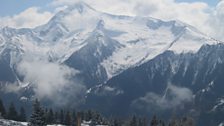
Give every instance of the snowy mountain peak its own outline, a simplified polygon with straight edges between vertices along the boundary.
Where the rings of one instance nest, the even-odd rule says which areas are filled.
[[[80,2],[77,2],[71,6],[68,7],[68,10],[72,11],[73,10],[78,10],[78,11],[80,14],[84,12],[89,10],[93,11],[97,11],[96,10],[84,2],[82,1],[78,1]]]
[[[102,20],[100,20],[97,25],[96,29],[103,29],[105,24],[106,23]]]
[[[76,3],[67,7],[66,9],[62,10],[55,15],[54,18],[62,18],[66,16],[71,15],[77,12],[81,15],[88,13],[96,12],[96,10],[84,2],[80,1],[81,2],[76,2]]]
[[[24,52],[31,52],[42,56],[48,53],[51,59],[57,59],[56,62],[65,62],[70,56],[86,46],[94,46],[94,44],[104,45],[101,47],[106,47],[109,45],[116,48],[111,49],[111,52],[106,52],[111,55],[106,55],[97,67],[104,67],[108,77],[112,77],[126,69],[139,65],[152,59],[158,55],[168,50],[173,51],[176,53],[197,52],[203,44],[209,44],[218,43],[195,29],[195,28],[180,21],[164,21],[148,17],[136,17],[116,15],[109,14],[98,11],[83,2],[79,2],[57,13],[48,23],[33,29],[10,29],[6,30],[2,29],[0,35],[0,53],[5,42],[12,41],[18,46],[21,47]],[[102,54],[101,50],[98,48],[87,47],[90,49],[97,49],[98,54]],[[113,44],[120,45],[115,47]]]

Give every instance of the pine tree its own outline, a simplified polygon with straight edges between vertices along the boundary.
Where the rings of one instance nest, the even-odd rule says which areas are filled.
[[[141,120],[141,125],[139,124],[141,126],[147,126],[147,121],[146,117],[143,117]]]
[[[100,124],[100,123],[102,119],[99,113],[95,112],[93,112],[92,115],[92,123],[93,125],[97,125]]]
[[[54,114],[54,123],[56,124],[60,123],[59,118],[57,110]]]
[[[88,121],[92,120],[92,111],[90,110],[88,110],[86,114],[86,119],[84,120]]]
[[[85,115],[84,111],[81,111],[78,113],[81,119],[81,120],[85,120]]]
[[[18,114],[15,108],[14,103],[11,102],[9,108],[7,116],[8,119],[18,121]]]
[[[26,122],[26,113],[24,108],[22,107],[20,108],[19,121]]]
[[[160,120],[159,121],[158,126],[165,126],[165,125],[164,121]]]
[[[67,111],[65,118],[65,125],[71,125],[71,116],[69,111]]]
[[[168,124],[168,126],[177,126],[178,124],[178,120],[176,119],[171,119],[171,120]]]
[[[64,124],[64,112],[61,108],[60,115],[60,124]]]
[[[73,126],[76,125],[77,121],[77,115],[75,110],[73,110],[72,115],[72,124]]]
[[[28,125],[31,126],[46,126],[45,118],[44,117],[44,113],[43,109],[42,109],[39,101],[38,100],[37,98],[34,102],[33,106],[33,110],[32,114],[30,118],[30,121]]]
[[[5,108],[1,99],[0,100],[0,118],[2,116],[4,119],[6,116],[6,112]]]
[[[136,116],[133,116],[130,122],[130,126],[137,126],[138,124],[137,125],[137,120]]]
[[[144,126],[144,123],[142,118],[139,118],[138,121],[138,125],[140,126]]]
[[[153,126],[157,126],[158,125],[158,121],[156,117],[157,116],[153,116],[153,120],[152,118],[150,125]]]
[[[47,124],[53,124],[54,120],[54,117],[53,110],[51,109],[48,111],[47,111],[46,115],[47,114],[46,118]]]
[[[44,118],[47,125],[48,123],[47,117],[48,115],[48,109],[46,108],[42,111],[44,111]]]
[[[121,126],[121,121],[117,120],[119,119],[114,119],[112,123],[112,126]]]
[[[180,122],[182,126],[194,126],[195,125],[194,122],[193,118],[187,117],[183,117],[185,118],[182,118]]]

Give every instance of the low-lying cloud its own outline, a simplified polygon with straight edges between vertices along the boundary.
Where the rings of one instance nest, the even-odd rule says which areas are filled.
[[[45,100],[49,100],[53,102],[57,105],[65,105],[69,102],[72,101],[76,101],[77,104],[83,96],[85,91],[85,87],[76,80],[72,78],[79,72],[65,65],[57,63],[49,62],[48,60],[38,59],[30,59],[24,58],[18,65],[17,70],[20,75],[24,76],[24,83],[30,83],[30,86],[33,87],[34,94],[37,98]]]
[[[175,86],[176,85],[169,84],[166,90],[164,95],[161,95],[150,92],[145,95],[144,97],[140,97],[139,99],[133,101],[132,106],[138,109],[146,109],[150,111],[151,110],[156,110],[154,109],[162,110],[166,110],[175,108],[180,107],[181,107],[185,104],[193,101],[193,94],[191,90],[187,88],[183,87],[179,87]]]

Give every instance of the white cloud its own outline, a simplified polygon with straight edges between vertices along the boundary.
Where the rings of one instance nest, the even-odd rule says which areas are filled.
[[[0,17],[0,21],[1,27],[8,26],[16,28],[33,28],[42,24],[44,24],[54,15],[51,12],[45,11],[44,12],[40,11],[40,9],[36,7],[31,7],[22,12],[17,15],[4,17]]]
[[[221,40],[224,41],[224,35],[223,37],[224,31],[224,21],[223,23],[224,19],[224,1],[222,1],[224,0],[220,1],[214,10],[212,14],[209,18],[208,21],[207,26],[210,26],[211,27],[211,31],[210,33],[211,35],[216,37],[216,38]]]
[[[43,100],[50,100],[56,105],[65,105],[69,102],[73,103],[71,102],[74,100],[78,104],[81,98],[82,94],[84,95],[85,89],[85,87],[77,81],[76,82],[73,78],[76,73],[77,75],[77,71],[65,65],[57,63],[50,62],[46,60],[40,58],[36,58],[26,57],[18,64],[17,70],[19,74],[24,76],[24,83],[28,82],[31,83],[32,87],[34,87],[34,92],[36,97]]]
[[[192,102],[193,100],[193,94],[191,90],[187,88],[183,87],[179,87],[169,84],[171,85],[168,85],[167,89],[164,95],[164,96],[159,95],[151,92],[147,93],[144,97],[140,97],[139,99],[133,101],[132,106],[139,109],[146,110],[150,111],[156,108],[157,108],[160,110],[177,108],[179,107],[181,108],[186,103]]]
[[[143,12],[140,10],[136,10],[136,15],[138,15],[140,13],[145,13],[145,16],[152,16],[152,17],[161,19],[166,20],[180,20],[192,25],[200,27],[203,25],[204,21],[207,20],[208,16],[207,11],[209,10],[209,6],[206,4],[201,2],[193,3],[177,3],[171,0],[158,0],[156,1],[146,2],[140,6],[136,4],[136,8],[142,8],[153,7],[154,11],[150,10],[152,11]],[[165,1],[167,2],[164,2]]]
[[[72,14],[68,16],[66,16],[64,17],[64,21],[66,25],[68,28],[73,30],[76,29],[90,28],[94,28],[96,24],[98,21],[98,17],[94,16],[96,15],[90,12],[85,12],[88,13],[89,16],[83,16],[78,13],[76,13],[76,10],[74,10],[70,12],[72,13]],[[76,20],[77,19],[79,20]]]

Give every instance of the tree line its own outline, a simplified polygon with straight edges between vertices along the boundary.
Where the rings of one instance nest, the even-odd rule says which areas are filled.
[[[36,99],[33,104],[33,111],[29,121],[29,126],[45,126],[48,124],[61,124],[71,126],[80,126],[83,120],[91,122],[90,124],[91,126],[100,125],[108,125],[108,123],[106,119],[99,113],[91,110],[85,111],[76,112],[75,110],[71,111],[72,110],[63,110],[63,109],[54,112],[52,109],[45,109],[41,106],[39,101]],[[78,123],[79,122],[81,123]]]
[[[0,117],[11,120],[20,121],[24,122],[28,121],[28,126],[45,126],[49,124],[61,124],[69,126],[81,126],[81,123],[88,123],[88,125],[93,126],[99,125],[112,126],[194,126],[195,124],[193,119],[189,117],[186,117],[178,119],[171,119],[167,122],[158,118],[155,116],[148,120],[146,117],[141,117],[134,115],[129,118],[125,119],[117,118],[106,118],[99,113],[99,112],[91,110],[84,111],[80,111],[78,112],[74,110],[65,110],[61,109],[56,111],[50,108],[46,108],[42,107],[38,99],[36,99],[33,103],[33,110],[31,115],[28,120],[27,119],[25,109],[21,107],[19,115],[15,108],[13,103],[11,103],[7,112],[3,104],[1,98],[0,100]]]
[[[3,103],[1,99],[0,100],[0,118],[4,118],[6,119],[13,120],[17,121],[26,122],[26,113],[24,107],[20,107],[19,111],[19,113],[15,107],[14,103],[12,101],[10,104],[8,110],[6,110]]]

